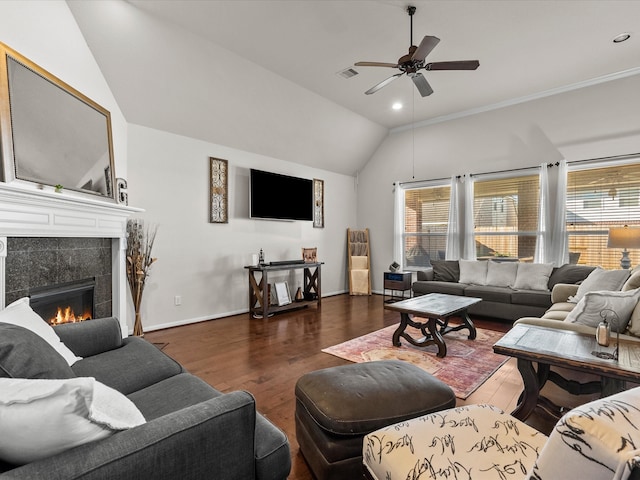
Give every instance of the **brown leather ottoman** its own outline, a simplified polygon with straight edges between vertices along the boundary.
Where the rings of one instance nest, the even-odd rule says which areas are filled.
[[[456,402],[455,395],[449,386],[412,364],[394,360],[383,360],[328,368],[303,375],[298,381],[295,388],[296,402],[295,422],[297,439],[300,450],[317,480],[351,480],[361,478],[363,474],[362,457],[363,436],[384,426],[437,411],[454,407]]]

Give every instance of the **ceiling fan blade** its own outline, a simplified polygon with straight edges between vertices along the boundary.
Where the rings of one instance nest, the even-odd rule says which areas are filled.
[[[434,36],[425,36],[416,50],[412,56],[412,60],[417,61],[423,61],[426,57],[435,47],[440,41],[440,39]]]
[[[433,92],[433,90],[426,79],[420,72],[411,77],[415,85],[422,97],[430,96]]]
[[[404,74],[402,73],[398,73],[384,80],[365,92],[365,94],[369,95],[374,93],[389,84],[394,80],[398,78]]]
[[[357,62],[353,65],[356,66],[365,66],[384,67],[388,67],[397,68],[398,66],[399,65],[393,63],[377,62]]]
[[[426,64],[424,68],[429,71],[444,70],[476,70],[479,66],[479,60],[466,60],[464,61],[456,61],[434,62]]]

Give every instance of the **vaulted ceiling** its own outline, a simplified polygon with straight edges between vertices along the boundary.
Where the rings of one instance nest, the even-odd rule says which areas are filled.
[[[640,1],[534,0],[505,1],[501,0],[345,0],[339,1],[323,0],[105,0],[98,2],[66,0],[128,122],[346,174],[355,174],[368,160],[390,130],[416,122],[432,121],[491,107],[624,76],[640,74],[640,33],[637,21],[640,16]],[[371,96],[363,92],[396,72],[393,68],[352,66],[356,61],[396,62],[410,47],[409,17],[405,11],[409,3],[417,7],[413,25],[413,44],[418,44],[424,35],[438,36],[441,40],[426,61],[479,59],[480,67],[475,71],[433,71],[424,73],[435,93],[423,99],[409,78],[401,77]],[[351,66],[359,73],[348,80],[337,73]],[[613,43],[613,38],[624,31],[633,34],[627,42]],[[397,111],[390,108],[397,101],[405,106]]]

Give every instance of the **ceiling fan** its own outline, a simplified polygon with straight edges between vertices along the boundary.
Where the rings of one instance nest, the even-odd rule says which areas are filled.
[[[407,12],[410,17],[410,37],[411,44],[408,54],[400,57],[397,63],[371,62],[357,62],[354,66],[371,66],[397,68],[401,71],[384,80],[365,92],[368,95],[372,94],[389,84],[394,80],[405,74],[412,78],[415,85],[422,97],[433,94],[433,90],[425,78],[419,70],[435,71],[440,70],[474,70],[478,68],[479,64],[479,60],[450,61],[425,63],[425,59],[429,53],[433,50],[440,41],[440,39],[434,36],[425,36],[422,40],[419,46],[413,45],[413,16],[416,10],[416,6],[407,6]]]

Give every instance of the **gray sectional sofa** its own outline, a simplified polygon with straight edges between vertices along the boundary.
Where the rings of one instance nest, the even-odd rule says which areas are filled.
[[[549,267],[548,280],[534,289],[530,288],[516,288],[509,286],[509,281],[496,281],[496,284],[492,284],[490,275],[485,275],[484,283],[481,278],[477,283],[460,283],[460,261],[432,261],[432,268],[417,272],[417,279],[412,286],[413,295],[422,295],[430,293],[439,293],[475,297],[484,300],[472,306],[467,311],[473,315],[485,316],[508,321],[514,321],[522,317],[540,317],[552,306],[551,291],[557,283],[575,284],[585,279],[595,267],[569,264],[556,268]],[[518,264],[514,262],[510,268],[503,264],[497,268],[506,268],[517,269]],[[489,267],[497,267],[498,262],[484,262]]]
[[[84,444],[46,458],[19,466],[0,461],[0,479],[164,479],[168,480],[185,479],[283,480],[287,478],[291,465],[289,443],[284,433],[256,412],[254,398],[247,392],[221,393],[191,374],[151,343],[136,337],[122,338],[120,324],[114,317],[57,326],[54,331],[74,354],[83,358],[70,367],[47,342],[31,331],[15,325],[0,322],[0,378],[58,378],[91,377],[127,396],[145,417],[147,423],[115,433],[106,438]]]

